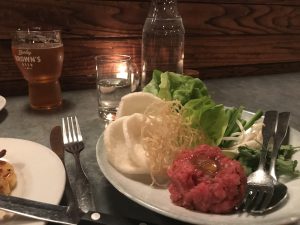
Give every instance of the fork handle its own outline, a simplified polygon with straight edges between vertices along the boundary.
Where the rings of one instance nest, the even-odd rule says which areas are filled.
[[[86,175],[85,174],[81,165],[79,154],[80,153],[75,153],[74,156],[76,165],[75,184],[75,192],[77,196],[79,208],[85,212],[93,210],[95,210],[95,206],[90,185]]]
[[[268,111],[265,113],[265,117],[263,123],[264,123],[264,127],[262,129],[263,142],[262,147],[260,159],[258,169],[264,169],[266,161],[266,158],[268,150],[268,145],[270,140],[274,134],[275,127],[277,120],[277,111]]]

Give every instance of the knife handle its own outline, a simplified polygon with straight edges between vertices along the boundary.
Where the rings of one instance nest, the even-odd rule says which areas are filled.
[[[112,215],[107,214],[98,212],[89,211],[82,216],[79,225],[97,224],[106,225],[159,225],[151,222],[134,219],[133,218],[123,217]]]

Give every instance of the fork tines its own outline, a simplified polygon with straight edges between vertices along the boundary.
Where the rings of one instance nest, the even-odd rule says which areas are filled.
[[[78,121],[76,116],[72,117],[67,117],[66,119],[66,123],[64,118],[62,118],[62,124],[63,136],[63,140],[64,144],[67,144],[75,142],[80,142],[83,140],[82,137]]]

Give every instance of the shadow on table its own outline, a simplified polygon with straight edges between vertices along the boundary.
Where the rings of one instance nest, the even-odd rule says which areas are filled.
[[[111,215],[115,215],[118,217],[122,216],[127,217],[133,218],[141,221],[141,225],[153,224],[154,225],[191,225],[191,224],[172,219],[165,216],[161,215],[142,206],[134,202],[119,192],[105,179],[102,189],[103,188],[102,192],[103,196],[102,203],[98,209],[100,212],[107,213]],[[91,225],[96,223],[85,221],[81,221],[78,225]],[[65,197],[61,200],[61,205],[66,205]],[[124,225],[116,223],[114,224],[102,224],[105,225]],[[46,225],[56,225],[56,223],[49,223]],[[104,203],[105,207],[102,207]]]
[[[3,122],[8,115],[8,111],[5,109],[4,109],[0,111],[0,123]]]
[[[101,195],[100,193],[96,196],[101,196],[102,196],[102,200],[98,199],[97,205],[99,210],[112,215],[128,217],[136,219],[141,221],[141,224],[145,224],[150,223],[158,225],[188,225],[190,224],[169,218],[144,207],[131,200],[121,193],[110,184],[109,181],[104,178],[101,183]],[[79,225],[89,225],[89,223],[84,223],[84,222]]]

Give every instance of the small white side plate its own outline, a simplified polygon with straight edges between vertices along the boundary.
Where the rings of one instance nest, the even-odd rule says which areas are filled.
[[[0,111],[5,107],[6,103],[6,99],[2,96],[0,94]]]
[[[0,138],[0,150],[6,148],[7,152],[4,159],[13,165],[17,176],[17,187],[13,190],[12,195],[38,201],[54,204],[59,204],[64,191],[66,175],[65,174],[65,170],[63,164],[55,153],[45,146],[28,140],[9,138]],[[0,225],[45,225],[45,222],[40,221],[17,216],[16,216],[0,221]]]

